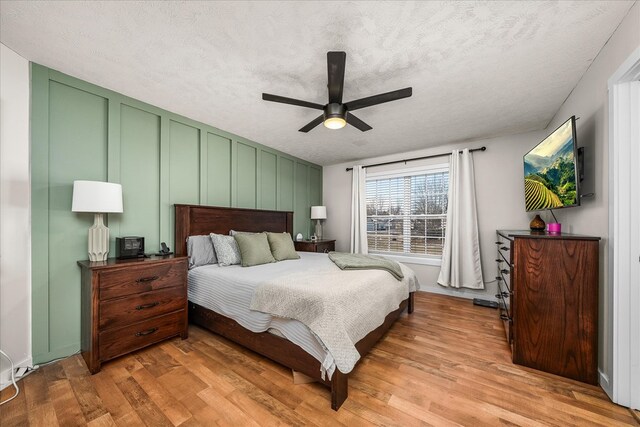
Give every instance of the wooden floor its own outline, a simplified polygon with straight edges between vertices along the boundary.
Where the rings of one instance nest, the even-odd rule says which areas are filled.
[[[383,426],[450,425],[480,426],[529,425],[585,426],[590,425],[638,425],[628,410],[613,404],[599,388],[513,365],[495,310],[473,306],[470,301],[423,293],[416,297],[416,312],[410,316],[404,314],[383,339],[357,367],[350,379],[349,398],[338,412],[331,411],[329,390],[317,384],[293,385],[290,371],[202,329],[191,326],[189,340],[174,339],[105,364],[101,373],[90,376],[81,356],[75,356],[40,369],[20,382],[21,392],[18,398],[0,408],[0,424],[4,427],[15,425],[120,425],[124,426],[295,425],[379,425]],[[13,393],[10,387],[1,393],[2,400]]]

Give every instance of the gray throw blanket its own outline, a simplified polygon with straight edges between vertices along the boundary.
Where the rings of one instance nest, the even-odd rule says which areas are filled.
[[[404,276],[400,267],[399,263],[384,258],[379,256],[368,255],[336,252],[330,252],[329,257],[341,270],[364,270],[375,269],[387,271],[398,280],[402,280]]]

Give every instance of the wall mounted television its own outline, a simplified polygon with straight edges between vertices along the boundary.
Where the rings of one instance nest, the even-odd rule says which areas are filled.
[[[576,140],[575,116],[572,116],[547,137],[524,156],[524,179],[526,211],[534,211],[579,206],[580,202],[578,159],[578,150]]]

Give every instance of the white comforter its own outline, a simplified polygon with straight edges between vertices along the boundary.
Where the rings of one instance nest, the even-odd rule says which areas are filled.
[[[262,332],[274,329],[290,341],[299,346],[321,363],[321,371],[331,377],[336,366],[335,356],[310,328],[298,320],[276,316],[249,308],[256,288],[262,284],[295,274],[301,274],[306,280],[313,272],[326,271],[337,267],[329,260],[326,254],[300,252],[301,260],[291,260],[251,267],[207,265],[190,270],[188,278],[188,297],[190,301],[233,319],[245,328],[254,332]],[[341,372],[348,372],[354,367],[347,364],[343,366],[341,361]],[[405,273],[405,280],[416,276],[408,269],[403,269]],[[377,274],[385,274],[397,284],[398,283],[388,272],[378,271]],[[413,285],[409,285],[411,290],[419,288],[416,280]],[[360,275],[364,272],[348,272]],[[389,311],[396,310],[397,305]]]
[[[250,308],[276,316],[298,320],[304,324],[318,337],[332,355],[339,370],[344,373],[349,373],[361,356],[354,345],[360,340],[383,323],[387,314],[397,309],[402,301],[408,298],[410,292],[417,290],[418,284],[414,272],[406,266],[401,265],[404,277],[402,281],[398,281],[391,273],[381,270],[341,270],[331,261],[319,269],[311,272],[297,272],[266,281],[256,288]]]

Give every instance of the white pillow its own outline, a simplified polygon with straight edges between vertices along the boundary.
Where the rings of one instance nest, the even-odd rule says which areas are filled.
[[[211,233],[210,237],[213,244],[219,265],[224,266],[232,265],[241,263],[241,257],[239,249],[234,237],[232,236]]]
[[[213,264],[217,263],[217,261],[212,241],[209,235],[200,235],[196,236],[189,236],[187,240],[187,251],[189,259],[189,269],[204,265]]]

